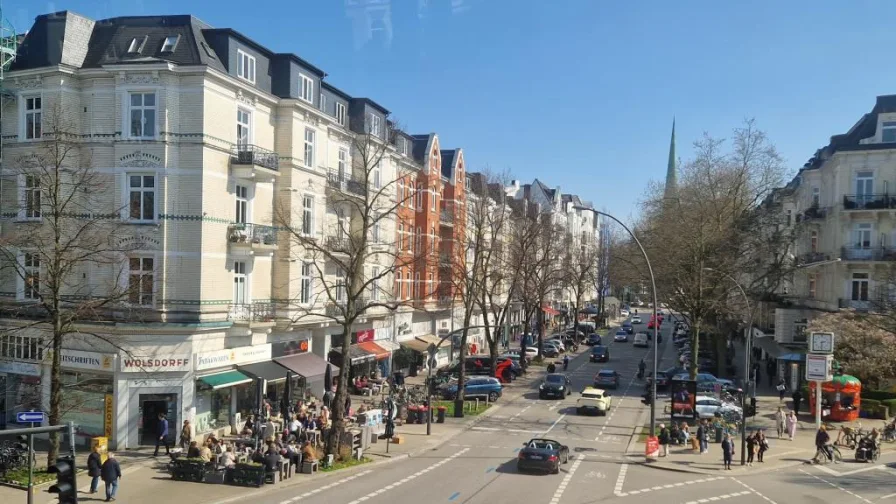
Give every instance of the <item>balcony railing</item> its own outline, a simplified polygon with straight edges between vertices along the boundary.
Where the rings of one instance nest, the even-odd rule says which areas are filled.
[[[279,155],[274,152],[255,145],[247,145],[237,144],[232,147],[231,156],[231,163],[235,164],[260,166],[275,171],[279,171]]]
[[[272,226],[254,224],[250,223],[232,223],[228,228],[228,240],[232,243],[237,244],[277,246],[277,228]]]
[[[803,214],[803,220],[825,219],[828,213],[828,209],[819,207],[813,205],[805,210]]]
[[[855,300],[847,298],[840,298],[838,304],[839,308],[844,309],[853,309],[861,311],[866,311],[870,310],[871,306],[871,302],[867,300]]]
[[[365,185],[346,174],[342,174],[336,171],[329,171],[327,178],[327,183],[328,187],[344,192],[354,194],[360,196],[365,196],[367,192]]]
[[[841,260],[860,261],[896,261],[896,249],[884,247],[843,247],[841,253]]]
[[[326,236],[326,247],[330,252],[337,253],[349,254],[351,250],[351,242],[347,236]]]
[[[341,302],[330,302],[325,305],[325,315],[332,317],[343,317],[347,304],[346,300]],[[365,297],[360,297],[355,299],[354,305],[355,307],[355,311],[366,306],[369,302],[369,298]]]
[[[442,209],[440,213],[440,222],[447,224],[454,224],[454,213],[447,209]]]
[[[799,264],[806,264],[819,262],[826,261],[830,260],[830,255],[819,252],[809,252],[799,255],[797,259]]]
[[[856,194],[852,195],[843,195],[843,205],[845,210],[862,210],[885,209],[896,209],[896,197],[892,197],[887,194]]]
[[[274,321],[275,311],[273,303],[252,303],[250,304],[231,304],[229,312],[229,320],[236,322],[270,322]]]
[[[446,307],[452,305],[454,301],[454,299],[448,296],[439,296],[436,302],[438,306],[442,307]]]

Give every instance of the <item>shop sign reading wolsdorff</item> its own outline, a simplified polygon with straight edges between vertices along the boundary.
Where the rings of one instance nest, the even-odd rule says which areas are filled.
[[[148,357],[122,355],[120,359],[122,372],[170,372],[189,371],[191,366],[191,360],[189,355],[158,356]]]

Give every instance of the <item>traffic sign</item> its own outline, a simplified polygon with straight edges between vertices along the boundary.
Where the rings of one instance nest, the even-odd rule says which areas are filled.
[[[829,381],[833,378],[832,371],[832,366],[833,356],[822,354],[807,354],[806,359],[806,381],[824,382]]]
[[[17,423],[40,423],[44,422],[46,415],[43,411],[30,411],[28,412],[20,412],[16,413],[16,419]]]

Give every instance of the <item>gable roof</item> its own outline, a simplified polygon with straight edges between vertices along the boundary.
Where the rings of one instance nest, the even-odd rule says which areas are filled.
[[[458,153],[458,149],[452,149],[448,150],[440,150],[442,161],[441,172],[442,176],[446,178],[451,179],[453,174],[454,168],[454,164],[457,153]]]
[[[536,179],[533,182],[533,186],[537,187],[545,194],[547,198],[552,200],[555,196],[555,190],[550,188],[540,181],[541,180]]]
[[[432,133],[426,134],[411,135],[413,143],[412,156],[419,163],[424,163],[426,155],[427,155],[430,141],[433,135]]]

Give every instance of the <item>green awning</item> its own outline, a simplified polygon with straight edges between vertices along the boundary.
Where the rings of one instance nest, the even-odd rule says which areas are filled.
[[[214,389],[219,389],[252,382],[252,379],[240,372],[235,370],[223,372],[205,376],[198,378],[200,381]]]

